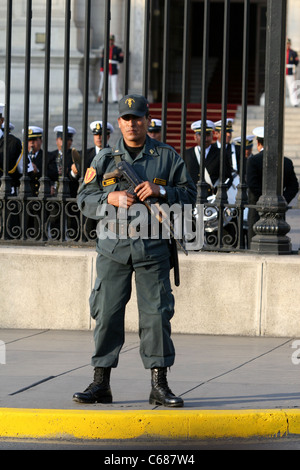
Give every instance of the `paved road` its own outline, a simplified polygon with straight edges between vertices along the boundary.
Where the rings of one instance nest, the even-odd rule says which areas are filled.
[[[268,438],[264,437],[247,439],[220,439],[208,440],[186,441],[175,440],[160,442],[153,440],[127,442],[129,441],[115,441],[112,443],[108,441],[90,441],[86,440],[72,441],[57,441],[14,439],[0,439],[0,450],[61,450],[82,451],[91,450],[101,452],[101,459],[110,458],[113,452],[115,456],[121,457],[130,455],[137,456],[141,459],[153,455],[161,456],[170,455],[175,461],[181,459],[193,456],[197,459],[201,459],[200,453],[204,450],[300,450],[300,437],[289,436],[284,438]]]
[[[300,423],[300,378],[299,349],[294,349],[296,338],[242,337],[192,335],[175,334],[173,338],[177,352],[175,365],[168,374],[170,387],[185,399],[185,408],[169,410],[149,405],[150,377],[149,371],[144,371],[139,355],[139,341],[137,333],[127,333],[118,368],[112,372],[113,403],[105,405],[94,404],[82,405],[72,401],[73,393],[84,389],[92,379],[90,357],[93,351],[93,333],[89,331],[20,330],[1,330],[1,338],[6,348],[6,364],[0,364],[0,449],[61,449],[115,451],[154,449],[165,451],[221,449],[246,448],[299,449]],[[232,436],[248,437],[247,442]],[[68,439],[61,440],[63,435],[68,435]]]
[[[103,411],[122,410],[152,410],[156,408],[148,404],[150,388],[150,372],[143,369],[139,353],[139,339],[136,333],[127,333],[125,343],[121,353],[119,366],[112,371],[111,381],[114,400],[113,404],[103,405],[81,405],[72,401],[73,392],[82,390],[91,382],[93,371],[90,365],[90,358],[93,352],[93,331],[25,330],[1,329],[0,336],[6,347],[6,364],[0,364],[0,408],[24,408]],[[300,407],[300,363],[292,358],[297,357],[296,338],[246,337],[174,334],[173,337],[176,349],[176,360],[168,375],[170,386],[174,392],[184,398],[185,404],[184,410],[240,410],[296,408]]]

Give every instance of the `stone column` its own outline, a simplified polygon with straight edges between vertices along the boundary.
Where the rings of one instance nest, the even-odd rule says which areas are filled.
[[[123,0],[113,0],[111,3],[111,14],[110,33],[115,35],[115,44],[122,49],[124,53],[124,25],[125,5]],[[124,65],[120,63],[119,67],[118,82],[119,98],[121,98],[123,94]]]
[[[130,42],[130,54],[129,87],[129,93],[134,91],[140,93],[142,92],[143,66],[143,58],[144,36],[144,26],[145,4],[144,0],[132,0],[131,17]]]
[[[299,58],[300,56],[300,31],[299,27],[300,21],[300,4],[299,0],[288,0],[287,11],[287,37],[291,38],[292,44],[292,49],[297,51]],[[296,78],[300,81],[300,65],[296,69]]]
[[[30,116],[34,116],[34,120],[40,124],[43,116],[44,70],[44,59],[46,0],[32,0],[31,39],[31,61],[30,78],[31,84],[30,107]],[[11,109],[12,120],[16,115],[23,115],[25,54],[26,20],[26,10],[27,2],[23,0],[13,0],[13,7],[12,32]],[[65,2],[60,0],[52,0],[51,54],[50,95],[50,112],[61,112],[63,103],[64,52],[65,10]],[[82,66],[83,54],[78,51],[78,28],[74,22],[75,4],[76,0],[71,0],[71,7],[72,15],[70,27],[70,93],[69,104],[70,108],[78,106],[82,99],[82,95],[79,89],[79,71]],[[6,2],[1,2],[0,9],[0,43],[5,45]],[[5,50],[0,51],[0,64],[4,64],[0,68],[0,80],[4,80]]]

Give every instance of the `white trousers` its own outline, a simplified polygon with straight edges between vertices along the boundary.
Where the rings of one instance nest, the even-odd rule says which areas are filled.
[[[109,83],[108,81],[109,88],[111,95],[111,100],[116,103],[119,99],[118,92],[118,74],[113,74],[115,75],[109,75]],[[102,94],[104,78],[104,72],[100,71],[100,82],[99,87],[98,96],[101,96]]]
[[[288,89],[290,101],[292,106],[296,106],[299,105],[298,94],[298,89],[297,91],[298,85],[297,86],[298,81],[295,80],[295,76],[294,74],[292,75],[286,75],[286,84]]]

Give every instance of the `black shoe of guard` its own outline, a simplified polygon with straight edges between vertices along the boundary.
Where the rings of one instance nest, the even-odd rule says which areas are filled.
[[[94,372],[94,381],[88,386],[84,392],[76,392],[73,396],[73,400],[80,403],[112,403],[112,395],[110,385],[110,376],[111,368],[107,368],[97,367]]]

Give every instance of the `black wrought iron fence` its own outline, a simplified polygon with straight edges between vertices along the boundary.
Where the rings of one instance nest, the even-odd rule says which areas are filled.
[[[63,122],[63,151],[57,193],[51,194],[51,182],[47,169],[49,165],[48,149],[49,105],[51,58],[51,28],[53,21],[51,0],[45,0],[45,36],[42,170],[38,176],[38,191],[33,193],[33,181],[27,161],[29,134],[24,132],[22,145],[23,169],[16,179],[15,171],[20,155],[13,161],[9,128],[10,117],[12,24],[12,14],[13,0],[7,0],[6,19],[6,37],[4,137],[0,195],[0,243],[41,244],[85,244],[94,243],[96,236],[95,222],[84,218],[78,210],[75,196],[70,191],[70,175],[67,170],[68,149],[67,144],[69,101],[70,40],[71,0],[65,0]],[[267,0],[267,32],[265,128],[266,143],[265,148],[263,194],[255,207],[260,210],[261,219],[257,224],[257,233],[252,247],[256,252],[291,253],[285,216],[287,205],[282,195],[283,83],[284,75],[286,0]],[[198,184],[198,205],[204,205],[205,244],[203,250],[238,251],[247,249],[247,219],[244,214],[248,209],[246,174],[246,143],[249,55],[250,0],[244,0],[243,33],[242,83],[241,107],[242,111],[240,162],[238,171],[231,175],[237,183],[234,199],[230,201],[226,176],[226,123],[228,107],[229,25],[231,6],[230,0],[224,0],[223,47],[222,72],[220,78],[222,89],[222,134],[220,156],[219,183],[215,187],[215,196],[209,200],[203,158],[200,162]],[[141,93],[148,97],[151,86],[149,76],[151,21],[154,8],[163,8],[163,48],[161,85],[162,93],[162,140],[166,140],[168,102],[170,27],[171,0],[157,2],[144,0],[144,27]],[[82,128],[82,152],[76,161],[82,171],[78,183],[82,181],[86,164],[89,101],[90,39],[91,17],[93,13],[91,0],[83,0],[85,5]],[[181,99],[181,129],[180,154],[184,155],[186,144],[188,93],[188,66],[190,43],[191,0],[186,0],[182,2],[183,16]],[[110,34],[111,4],[110,0],[102,0],[105,7],[104,16],[98,20],[103,24],[104,38],[104,85],[102,111],[103,131],[103,146],[105,146],[108,114],[109,39]],[[199,119],[205,124],[207,119],[207,103],[209,50],[210,0],[204,0],[202,68],[201,115]],[[26,5],[26,47],[24,61],[25,74],[24,101],[24,130],[29,128],[30,98],[30,83],[32,17],[34,13],[31,0],[23,0]],[[133,46],[130,42],[131,14],[132,6],[130,0],[123,0],[124,14],[124,53],[122,93],[127,94],[130,89],[130,51]],[[201,154],[205,155],[205,132],[201,132]]]

